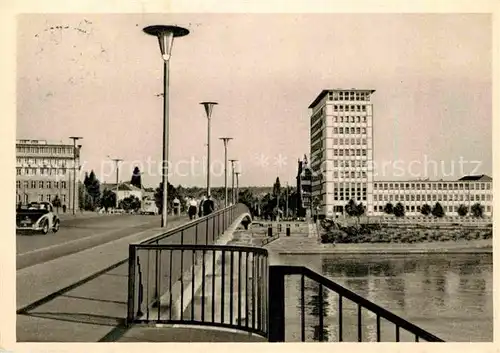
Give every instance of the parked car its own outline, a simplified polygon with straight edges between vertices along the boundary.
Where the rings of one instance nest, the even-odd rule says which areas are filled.
[[[54,234],[60,229],[60,220],[57,214],[54,213],[52,204],[48,202],[33,202],[26,206],[21,206],[16,209],[16,231],[25,232],[32,232],[46,234],[51,230]]]

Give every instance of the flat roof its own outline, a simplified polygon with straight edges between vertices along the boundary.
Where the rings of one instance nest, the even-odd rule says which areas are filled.
[[[373,89],[359,89],[353,88],[347,89],[337,88],[335,89],[330,89],[322,90],[321,92],[310,105],[309,108],[312,108],[318,104],[321,99],[323,99],[326,94],[330,92],[350,91],[359,92],[366,92],[373,93],[376,91]]]

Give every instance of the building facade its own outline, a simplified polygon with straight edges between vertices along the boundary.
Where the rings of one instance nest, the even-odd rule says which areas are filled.
[[[322,91],[309,107],[311,111],[310,147],[311,167],[313,172],[312,183],[312,198],[319,200],[320,209],[319,215],[332,217],[343,213],[343,209],[348,200],[352,199],[367,205],[367,213],[373,213],[373,172],[372,168],[373,152],[373,109],[370,96],[376,91],[369,89],[332,89]]]
[[[42,201],[53,202],[56,196],[60,199],[61,205],[69,211],[73,209],[73,198],[74,164],[78,168],[79,155],[80,149],[61,142],[50,142],[43,140],[24,139],[16,141],[16,204],[27,204],[31,202],[38,202]],[[75,192],[75,208],[78,208],[78,192]]]
[[[366,215],[381,215],[386,204],[390,202],[394,205],[401,201],[408,214],[419,214],[422,206],[426,204],[432,206],[439,202],[447,215],[456,215],[459,205],[470,207],[477,202],[483,206],[485,215],[491,216],[493,212],[492,187],[492,179],[484,175],[464,177],[456,181],[373,181],[373,153],[373,106],[370,98],[375,91],[368,89],[331,89],[322,91],[309,106],[311,112],[310,125],[310,148],[312,179],[312,199],[319,199],[320,203],[319,215],[326,217],[337,217],[344,214],[344,207],[351,199],[366,206]]]
[[[144,190],[133,185],[129,182],[123,182],[118,184],[118,191],[115,182],[115,184],[105,183],[107,184],[101,184],[101,194],[106,189],[113,191],[117,196],[117,202],[121,202],[120,201],[131,196],[137,197],[141,202],[145,194]],[[154,201],[154,192],[152,198]]]

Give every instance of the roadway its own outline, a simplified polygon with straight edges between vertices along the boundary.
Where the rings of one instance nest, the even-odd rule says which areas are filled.
[[[107,215],[105,216],[82,218],[76,218],[61,220],[61,225],[60,230],[56,233],[49,232],[47,235],[39,234],[16,234],[16,258],[17,262],[16,266],[17,270],[68,255],[137,233],[160,227],[160,217],[147,215]],[[182,219],[186,217],[172,217],[171,220]]]

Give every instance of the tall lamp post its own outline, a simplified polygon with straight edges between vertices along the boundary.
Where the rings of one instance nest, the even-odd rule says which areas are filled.
[[[72,206],[72,212],[74,216],[75,214],[75,208],[76,188],[76,152],[77,150],[76,141],[83,139],[83,137],[71,136],[72,137],[68,137],[73,140],[73,185]]]
[[[228,207],[228,194],[227,175],[227,167],[228,163],[227,154],[227,146],[229,141],[233,139],[229,137],[221,137],[220,140],[222,140],[224,144],[224,159],[225,163],[224,165],[225,183],[224,181],[225,189],[225,207]]]
[[[233,203],[237,204],[239,200],[239,175],[242,173],[238,172],[233,173],[235,174],[236,178],[236,191],[235,202]]]
[[[161,54],[164,61],[164,88],[163,133],[163,156],[162,160],[163,170],[162,174],[163,200],[161,227],[163,228],[167,227],[168,204],[168,175],[167,166],[169,155],[169,60],[170,60],[174,37],[181,37],[189,34],[189,30],[176,26],[154,25],[143,28],[143,31],[147,34],[155,36],[158,38]]]
[[[210,187],[210,171],[211,167],[210,154],[210,146],[211,124],[211,117],[213,109],[214,106],[218,104],[219,103],[214,102],[210,102],[206,101],[208,102],[201,102],[200,104],[204,106],[205,111],[207,118],[207,196],[210,196],[211,192]]]
[[[234,163],[238,161],[234,159],[231,159],[230,162],[231,162],[232,178],[231,196],[231,201],[233,205],[235,202],[234,184],[235,180],[235,174]]]
[[[108,156],[114,163],[115,161],[116,173],[116,191],[115,204],[115,208],[118,209],[118,200],[119,182],[119,163],[123,161],[123,159],[115,158],[113,159]]]

